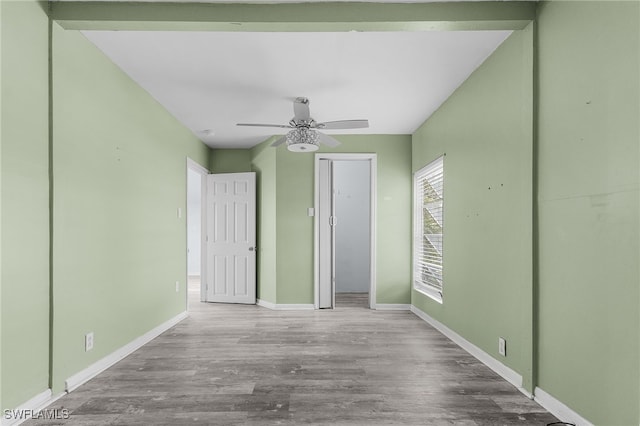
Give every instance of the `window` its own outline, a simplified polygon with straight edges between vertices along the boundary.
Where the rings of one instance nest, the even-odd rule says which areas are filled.
[[[444,156],[443,155],[414,174],[414,250],[413,254],[414,262],[414,288],[419,291],[442,303],[443,287],[443,243],[444,225],[443,220],[444,190]]]

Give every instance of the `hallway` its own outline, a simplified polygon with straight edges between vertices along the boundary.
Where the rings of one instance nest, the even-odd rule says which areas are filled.
[[[274,311],[256,306],[199,303],[197,291],[190,291],[190,317],[70,394],[58,400],[51,408],[67,408],[71,414],[68,420],[27,421],[26,425],[237,425],[302,425],[443,425],[543,425],[557,420],[482,364],[414,315],[406,312],[372,311],[359,306],[317,311]]]

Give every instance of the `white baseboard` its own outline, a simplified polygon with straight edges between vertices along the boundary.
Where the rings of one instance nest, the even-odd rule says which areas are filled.
[[[443,334],[502,377],[517,388],[521,392],[530,397],[532,395],[522,387],[522,376],[515,371],[503,364],[481,349],[465,339],[454,331],[411,304],[410,310],[420,318],[431,325]]]
[[[70,392],[94,377],[130,354],[152,340],[178,323],[188,317],[188,313],[186,311],[163,323],[103,358],[93,364],[70,377],[65,382],[65,391]]]
[[[276,304],[265,300],[259,299],[258,298],[256,304],[259,306],[274,310],[276,309]]]
[[[563,422],[567,422],[575,424],[577,426],[594,426],[592,424],[570,408],[537,386],[534,391],[534,400],[540,404],[544,408]]]
[[[410,311],[411,305],[409,304],[381,304],[377,303],[372,309],[379,310],[404,311]]]
[[[265,300],[257,299],[256,305],[264,307],[273,310],[314,310],[315,308],[313,304],[276,304]]]

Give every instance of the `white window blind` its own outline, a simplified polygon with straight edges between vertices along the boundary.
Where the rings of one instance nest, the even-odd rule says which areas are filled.
[[[414,287],[441,302],[443,289],[443,245],[444,223],[443,218],[444,196],[444,157],[442,156],[418,171],[414,177]]]

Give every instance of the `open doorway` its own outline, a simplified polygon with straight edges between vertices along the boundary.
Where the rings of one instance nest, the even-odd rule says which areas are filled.
[[[370,249],[371,245],[370,220],[370,165],[368,161],[352,160],[335,160],[333,164],[333,182],[336,224],[335,235],[335,307],[369,307],[370,275]]]
[[[187,310],[190,303],[204,300],[202,294],[202,282],[201,278],[204,273],[203,229],[204,209],[204,195],[206,188],[206,178],[208,171],[203,167],[191,159],[187,159],[187,213],[186,217],[187,229],[187,281],[186,302]]]
[[[369,307],[375,309],[375,194],[376,160],[375,154],[316,154],[316,172],[315,237],[315,309],[349,307]]]

